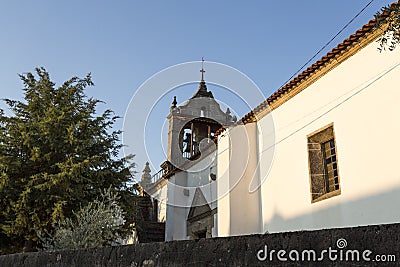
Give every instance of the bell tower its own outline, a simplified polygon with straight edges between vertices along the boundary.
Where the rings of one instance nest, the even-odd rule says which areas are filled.
[[[221,110],[219,103],[215,100],[211,91],[208,91],[204,76],[205,72],[204,67],[204,59],[202,60],[201,77],[198,89],[193,96],[182,105],[178,107],[178,103],[175,95],[169,113],[167,117],[169,121],[167,161],[176,167],[180,166],[183,161],[192,160],[198,156],[202,146],[205,146],[213,140],[216,131],[223,126],[226,126],[236,121],[236,117],[231,115],[229,108],[225,112]]]

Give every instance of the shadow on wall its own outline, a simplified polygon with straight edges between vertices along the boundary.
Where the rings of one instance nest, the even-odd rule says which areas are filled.
[[[318,203],[311,204],[314,211],[297,217],[286,219],[281,216],[278,212],[275,212],[273,217],[264,226],[268,233],[305,230],[315,230],[327,228],[349,227],[358,226],[380,224],[384,224],[400,222],[400,210],[397,205],[400,204],[400,186],[399,187],[374,195],[346,202],[341,202],[333,206],[317,210]],[[321,200],[324,201],[329,201],[342,196],[336,196],[331,199]]]

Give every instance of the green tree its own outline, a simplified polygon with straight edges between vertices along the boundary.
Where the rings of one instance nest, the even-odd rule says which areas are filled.
[[[23,245],[40,243],[36,232],[46,232],[53,233],[56,222],[72,217],[73,213],[97,198],[104,189],[110,188],[121,196],[120,205],[126,212],[125,230],[134,220],[133,202],[134,191],[131,185],[133,178],[129,169],[134,167],[131,162],[132,156],[118,158],[121,145],[119,139],[121,131],[111,130],[117,118],[110,109],[97,115],[96,108],[100,101],[86,96],[85,88],[94,85],[89,74],[83,79],[74,77],[57,87],[50,79],[48,72],[43,68],[37,68],[35,74],[29,73],[20,76],[24,86],[24,101],[4,100],[9,107],[12,115],[8,116],[0,108],[0,225],[1,229],[0,233],[2,253],[20,251]]]
[[[381,51],[387,48],[391,51],[395,49],[398,44],[400,40],[400,3],[395,3],[380,9],[382,10],[375,15],[375,20],[376,22],[375,27],[381,28],[383,31],[383,35],[377,40],[380,45],[379,50]]]

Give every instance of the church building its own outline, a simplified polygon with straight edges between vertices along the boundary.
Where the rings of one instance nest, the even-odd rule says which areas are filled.
[[[142,179],[142,187],[157,200],[158,221],[165,221],[165,241],[291,231],[392,223],[400,223],[400,213],[394,206],[400,202],[400,173],[397,168],[400,130],[400,49],[380,52],[377,41],[384,31],[375,27],[376,20],[372,20],[350,36],[240,119],[232,115],[229,109],[223,110],[207,87],[202,67],[202,76],[197,92],[180,107],[174,98],[169,112],[168,155],[159,172],[151,178]]]

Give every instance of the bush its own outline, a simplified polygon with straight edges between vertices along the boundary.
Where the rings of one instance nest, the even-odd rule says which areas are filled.
[[[122,240],[118,232],[124,223],[125,222],[123,214],[124,212],[118,204],[118,195],[112,193],[110,188],[102,193],[101,198],[91,202],[86,206],[82,208],[77,212],[73,212],[74,216],[73,218],[67,218],[63,221],[59,221],[55,227],[55,233],[53,236],[46,232],[47,237],[44,237],[40,232],[38,235],[42,241],[44,250],[78,249],[83,248],[91,248],[118,244],[118,240]]]

